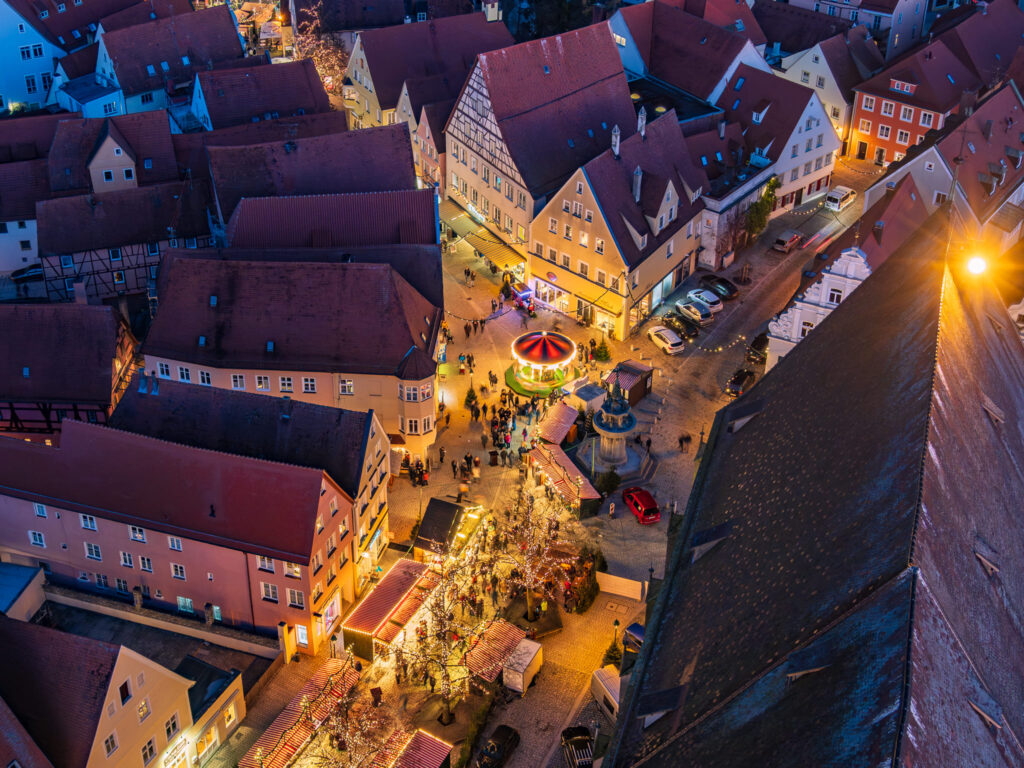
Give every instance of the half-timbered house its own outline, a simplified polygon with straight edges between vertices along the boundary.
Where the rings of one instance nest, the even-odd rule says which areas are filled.
[[[130,379],[137,342],[122,318],[114,308],[76,304],[0,305],[0,418],[0,434],[49,443],[58,442],[62,421],[69,419],[101,424],[106,422]]]
[[[82,290],[91,302],[125,295],[144,293],[156,277],[162,254],[170,247],[198,248],[211,244],[207,212],[209,197],[207,185],[176,181],[139,188],[131,188],[105,194],[58,198],[40,203],[37,207],[40,237],[39,247],[48,299],[69,300]]]

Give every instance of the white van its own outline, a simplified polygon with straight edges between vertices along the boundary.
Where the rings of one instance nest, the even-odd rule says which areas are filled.
[[[834,211],[841,211],[853,203],[857,196],[857,192],[845,186],[836,186],[830,190],[826,196],[824,206],[827,209]]]
[[[606,715],[614,721],[617,719],[619,705],[620,689],[628,678],[620,678],[618,668],[614,665],[607,665],[593,672],[590,686],[592,695]]]

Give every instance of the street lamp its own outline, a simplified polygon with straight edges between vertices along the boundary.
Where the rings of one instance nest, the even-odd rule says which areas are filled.
[[[970,273],[977,275],[983,273],[987,268],[987,262],[982,256],[974,256],[969,259],[967,263],[967,268]]]
[[[620,621],[616,618],[613,623],[613,644],[617,642],[617,635],[620,625]]]

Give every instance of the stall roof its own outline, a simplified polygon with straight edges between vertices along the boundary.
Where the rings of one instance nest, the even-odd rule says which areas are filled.
[[[434,497],[429,500],[423,515],[414,546],[421,549],[433,551],[436,544],[443,550],[445,546],[451,543],[461,513],[466,506]]]
[[[389,617],[415,587],[428,568],[426,564],[408,560],[399,560],[362,601],[343,624],[343,630],[362,632],[366,634],[373,634]]]
[[[579,410],[564,402],[559,402],[550,407],[538,426],[538,436],[544,441],[558,445],[566,436],[579,415]]]
[[[598,499],[600,495],[570,458],[557,445],[542,445],[530,451],[530,456],[544,472],[550,475],[556,489],[563,498],[570,502],[578,499]]]
[[[483,632],[477,644],[465,654],[465,663],[471,673],[489,682],[494,682],[507,660],[526,636],[526,632],[518,627],[500,619],[491,623]]]
[[[452,749],[452,745],[420,729],[412,734],[397,729],[375,756],[370,768],[441,768]]]
[[[618,364],[615,368],[604,375],[603,380],[611,386],[617,374],[620,388],[624,390],[629,390],[634,386],[648,373],[652,372],[652,367],[642,363],[632,360],[628,360]]]

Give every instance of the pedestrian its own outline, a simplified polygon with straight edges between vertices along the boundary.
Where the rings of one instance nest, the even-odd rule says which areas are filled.
[[[482,433],[481,438],[482,448],[485,449],[487,448],[487,443],[488,439],[486,433]]]
[[[609,506],[609,519],[614,518],[615,503],[611,502]]]
[[[481,405],[481,411],[484,418],[485,420],[487,416],[487,404],[485,403]]]
[[[504,303],[504,298],[503,295],[499,296],[498,304],[499,312],[504,310],[503,309]]]
[[[493,298],[492,297],[491,304],[492,310],[492,314],[496,311],[497,307],[497,301]]]
[[[469,338],[472,332],[472,328],[471,324],[467,321],[464,326],[464,331],[467,340]]]
[[[522,328],[528,330],[528,318],[526,314],[523,314],[521,318],[521,324]]]
[[[457,464],[455,460],[451,460],[451,466],[453,474],[453,479],[457,479]]]
[[[450,420],[451,416],[450,412],[446,412],[445,417],[445,425],[447,428],[450,424]]]
[[[477,319],[473,319],[472,323],[473,331],[474,335],[478,330],[478,321]]]
[[[650,437],[648,437],[645,444],[647,453],[650,454],[651,447],[652,441]]]
[[[523,441],[524,443],[527,441],[528,431],[526,427],[524,427],[521,432]]]
[[[429,684],[430,690],[432,694],[435,692],[436,680],[432,674],[429,678]]]
[[[445,456],[446,454],[445,449],[442,445],[439,449],[439,460],[441,464],[443,464],[445,460]]]
[[[507,452],[505,448],[501,448],[500,454],[501,466],[506,466],[507,456]]]
[[[548,608],[548,603],[546,597],[541,601],[540,609],[541,611],[541,616],[545,616],[547,612]]]

